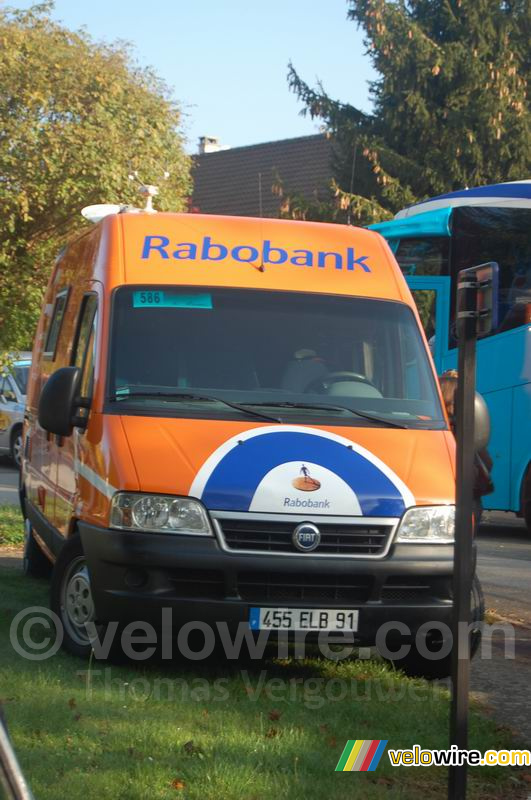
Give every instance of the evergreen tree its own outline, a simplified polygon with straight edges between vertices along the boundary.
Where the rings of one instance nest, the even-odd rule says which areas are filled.
[[[331,99],[320,85],[314,90],[303,81],[290,64],[288,81],[305,106],[304,113],[323,119],[338,143],[338,157],[335,165],[338,188],[334,205],[353,206],[361,223],[388,217],[400,208],[424,198],[460,188],[527,178],[531,164],[530,116],[527,95],[530,61],[531,6],[528,0],[349,0],[348,17],[363,28],[368,51],[379,78],[370,85],[374,113],[366,114],[352,106]],[[370,201],[363,205],[360,195]]]

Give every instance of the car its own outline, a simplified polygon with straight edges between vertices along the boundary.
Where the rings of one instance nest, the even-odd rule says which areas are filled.
[[[26,389],[31,362],[28,358],[14,361],[10,369],[6,368],[0,375],[0,454],[8,455],[17,468],[20,469],[22,456],[22,432],[25,406],[26,402]]]

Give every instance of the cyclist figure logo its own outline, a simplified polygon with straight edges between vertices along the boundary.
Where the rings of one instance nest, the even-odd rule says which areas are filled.
[[[309,492],[318,490],[321,486],[320,482],[310,476],[310,472],[307,466],[303,463],[301,465],[299,477],[292,479],[292,485],[296,490]]]

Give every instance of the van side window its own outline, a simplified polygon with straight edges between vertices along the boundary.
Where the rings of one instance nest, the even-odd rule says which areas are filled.
[[[80,368],[82,372],[81,391],[81,397],[90,398],[92,394],[94,369],[95,328],[96,324],[97,298],[96,294],[86,294],[82,301],[72,359],[72,364]]]
[[[54,360],[55,358],[57,344],[68,300],[69,289],[65,289],[58,293],[55,300],[54,307],[43,354],[47,358]]]

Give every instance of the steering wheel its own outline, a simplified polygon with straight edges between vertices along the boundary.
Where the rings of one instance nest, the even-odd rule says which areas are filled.
[[[377,386],[365,376],[358,373],[347,371],[336,371],[314,380],[306,387],[305,392],[310,392],[317,391],[329,388],[330,385],[341,381],[349,380],[363,383],[372,387],[378,391]]]

